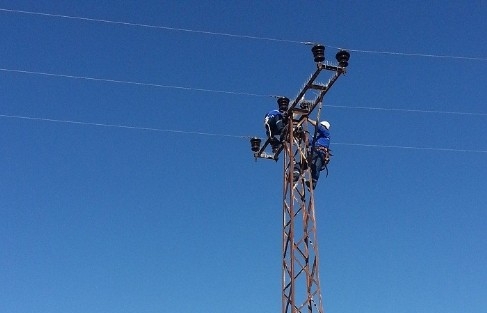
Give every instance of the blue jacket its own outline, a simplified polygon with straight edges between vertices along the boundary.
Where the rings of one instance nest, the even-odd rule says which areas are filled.
[[[264,116],[267,117],[271,118],[274,117],[278,117],[276,118],[280,119],[282,118],[282,114],[277,110],[273,110],[269,112]]]
[[[318,126],[316,130],[316,139],[314,139],[314,133],[313,135],[310,139],[310,144],[311,146],[322,147],[328,148],[330,144],[330,131],[320,124],[318,124]]]

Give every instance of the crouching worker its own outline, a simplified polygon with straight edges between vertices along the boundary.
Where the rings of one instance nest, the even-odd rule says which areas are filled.
[[[286,123],[287,117],[287,112],[281,112],[278,110],[272,110],[265,115],[264,121],[264,125],[266,132],[268,138],[273,149],[278,147],[282,141]]]

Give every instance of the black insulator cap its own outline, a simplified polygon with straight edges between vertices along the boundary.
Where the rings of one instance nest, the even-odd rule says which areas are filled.
[[[282,113],[287,111],[288,109],[289,104],[290,100],[286,97],[279,97],[277,101],[278,105],[278,110]]]
[[[323,62],[325,59],[324,52],[325,54],[325,47],[322,45],[316,44],[318,45],[313,46],[312,50],[315,62]]]
[[[254,152],[258,152],[260,150],[261,140],[260,138],[254,137],[250,139],[251,146],[251,150]]]
[[[348,62],[350,58],[350,54],[348,51],[344,50],[339,50],[341,51],[337,52],[336,57],[337,61],[338,61],[340,66],[342,67],[346,67],[348,66]]]

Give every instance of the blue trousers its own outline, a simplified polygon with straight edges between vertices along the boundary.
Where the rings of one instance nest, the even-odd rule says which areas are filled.
[[[324,169],[324,160],[325,156],[324,152],[315,150],[313,148],[313,151],[311,155],[311,160],[310,164],[311,170],[311,175],[314,183],[317,182],[320,176],[320,172]]]

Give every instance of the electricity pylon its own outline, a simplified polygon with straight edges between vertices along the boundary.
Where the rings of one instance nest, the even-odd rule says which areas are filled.
[[[280,142],[268,138],[261,147],[262,139],[255,137],[251,138],[251,147],[255,158],[271,159],[277,161],[280,154],[284,152],[283,173],[283,199],[282,258],[282,313],[296,313],[313,312],[324,313],[319,275],[319,260],[314,198],[311,174],[311,168],[308,163],[310,153],[309,140],[311,135],[308,129],[308,120],[317,107],[318,121],[324,96],[340,76],[346,72],[350,55],[346,50],[340,50],[336,55],[337,64],[333,64],[325,60],[325,46],[316,44],[312,49],[317,68],[301,89],[296,98],[292,101],[285,97],[281,97],[277,99],[279,111],[287,117],[287,123]],[[316,82],[320,75],[328,71],[333,73],[325,84]],[[294,173],[296,163],[300,169],[300,174]],[[265,152],[269,147],[273,152]]]

